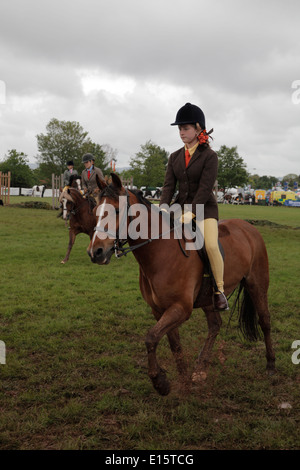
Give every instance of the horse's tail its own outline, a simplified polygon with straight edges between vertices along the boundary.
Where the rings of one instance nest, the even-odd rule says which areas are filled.
[[[254,304],[246,286],[245,279],[243,279],[240,284],[238,292],[232,308],[231,318],[237,306],[238,306],[238,322],[239,328],[245,338],[250,341],[256,341],[261,337],[258,322],[258,318]],[[242,300],[239,299],[242,294]]]

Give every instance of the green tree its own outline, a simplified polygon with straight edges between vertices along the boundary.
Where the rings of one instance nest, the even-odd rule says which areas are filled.
[[[267,190],[270,189],[275,186],[275,185],[278,180],[279,179],[273,176],[265,176],[267,175],[261,176],[260,176],[256,174],[254,175],[250,175],[248,178],[248,184],[250,184],[252,189],[263,189]]]
[[[284,176],[282,180],[283,183],[287,182],[288,184],[289,189],[294,189],[294,183],[296,183],[297,182],[299,186],[300,180],[300,176],[299,176],[295,174],[288,174]]]
[[[247,183],[248,178],[248,174],[246,169],[246,165],[242,157],[240,157],[237,151],[237,147],[232,147],[230,148],[224,145],[216,152],[219,160],[218,175],[218,183],[219,187],[224,188],[228,188],[236,186],[241,186]]]
[[[35,182],[34,175],[28,163],[29,161],[27,155],[22,152],[17,152],[17,149],[11,149],[5,157],[4,161],[0,163],[0,171],[4,173],[11,172],[11,187],[32,187]]]
[[[108,158],[105,152],[100,145],[93,142],[88,136],[88,132],[86,132],[78,122],[63,121],[53,118],[46,127],[46,133],[37,135],[37,142],[39,153],[38,159],[39,167],[36,172],[40,179],[43,179],[50,183],[52,173],[59,174],[64,172],[67,165],[67,161],[73,160],[75,168],[79,174],[83,171],[84,167],[82,163],[82,156],[86,153],[92,153],[95,158],[95,165],[102,169],[103,172],[107,171],[108,165]]]
[[[135,157],[131,158],[130,163],[130,171],[128,171],[133,177],[133,182],[137,187],[146,186],[151,187],[162,186],[164,181],[165,173],[169,155],[167,151],[149,140],[143,145],[141,145],[141,151],[137,153]]]
[[[40,133],[42,134],[37,135],[37,142],[39,154],[37,158],[43,171],[46,172],[48,177],[51,176],[51,173],[61,174],[66,168],[67,161],[72,160],[74,161],[74,167],[76,168],[81,165],[82,156],[89,143],[89,139],[87,138],[88,132],[84,131],[81,125],[77,122],[63,121],[54,118],[46,125],[46,134]]]

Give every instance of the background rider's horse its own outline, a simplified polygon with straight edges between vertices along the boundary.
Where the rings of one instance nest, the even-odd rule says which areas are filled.
[[[67,251],[65,256],[61,263],[64,264],[69,260],[70,253],[75,242],[76,236],[80,233],[86,233],[91,239],[93,235],[96,222],[96,218],[93,212],[92,202],[88,198],[84,198],[79,190],[72,188],[70,188],[60,194],[60,203],[65,204],[66,216],[69,220],[69,241]]]
[[[189,380],[180,342],[178,327],[187,320],[195,307],[201,307],[206,315],[208,326],[208,335],[199,357],[198,365],[192,376],[192,380],[196,383],[206,376],[209,365],[212,348],[222,323],[220,313],[213,310],[212,298],[200,296],[204,270],[204,265],[197,251],[191,250],[186,257],[172,230],[169,239],[158,238],[153,240],[149,238],[134,240],[128,237],[128,244],[140,266],[140,287],[143,297],[150,306],[157,322],[147,333],[146,344],[148,355],[148,373],[156,390],[163,395],[169,394],[170,387],[165,373],[159,366],[156,355],[156,349],[161,338],[166,334],[176,362],[178,372],[184,383]],[[225,253],[225,270],[224,274],[225,292],[227,296],[239,286],[243,294],[240,310],[240,322],[243,333],[251,340],[257,339],[257,319],[263,332],[266,349],[267,370],[271,372],[275,370],[275,359],[270,336],[270,318],[267,295],[269,280],[268,259],[265,244],[260,234],[253,226],[242,220],[234,219],[219,222],[219,237]],[[99,228],[106,204],[112,204],[119,213],[119,195],[126,196],[128,208],[137,203],[142,204],[147,210],[142,223],[151,228],[151,204],[137,192],[126,190],[117,175],[113,174],[111,186],[98,182],[101,192],[98,200],[101,211],[97,224]],[[108,264],[114,251],[124,249],[118,237],[102,239],[94,235],[87,249],[93,263]],[[117,217],[117,233],[121,231],[123,222],[128,225],[132,219]],[[162,234],[169,228],[163,218],[161,224]]]

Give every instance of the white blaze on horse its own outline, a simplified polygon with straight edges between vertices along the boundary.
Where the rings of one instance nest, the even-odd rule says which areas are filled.
[[[62,211],[62,218],[65,220],[67,220],[68,211],[67,208],[67,201],[68,201],[67,197],[67,193],[68,192],[64,191],[60,194],[59,201],[61,205]],[[61,214],[60,215],[61,217]]]

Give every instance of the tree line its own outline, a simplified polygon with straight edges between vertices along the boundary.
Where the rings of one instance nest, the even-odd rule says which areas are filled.
[[[72,160],[79,174],[83,171],[84,167],[81,161],[84,153],[92,153],[95,158],[95,166],[100,167],[104,175],[108,175],[111,171],[110,163],[112,159],[116,160],[117,151],[107,144],[101,144],[94,142],[89,138],[88,134],[78,122],[64,121],[52,118],[46,127],[46,132],[36,135],[37,141],[38,154],[36,158],[38,166],[34,169],[30,168],[28,156],[24,153],[13,149],[8,151],[0,165],[0,171],[5,172],[11,171],[11,187],[31,187],[36,184],[44,184],[51,186],[52,173],[59,175],[64,172],[68,161]],[[160,187],[163,185],[169,154],[165,149],[149,140],[141,146],[139,151],[130,159],[129,169],[121,172],[121,176],[125,181],[132,177],[134,186]],[[219,161],[218,182],[219,187],[223,188],[237,186],[242,187],[249,183],[253,189],[267,189],[273,187],[278,179],[272,176],[249,175],[243,158],[238,154],[237,147],[228,147],[223,144],[217,152]],[[300,176],[294,175],[285,175],[283,180],[288,182],[292,188],[294,181],[300,182]]]

